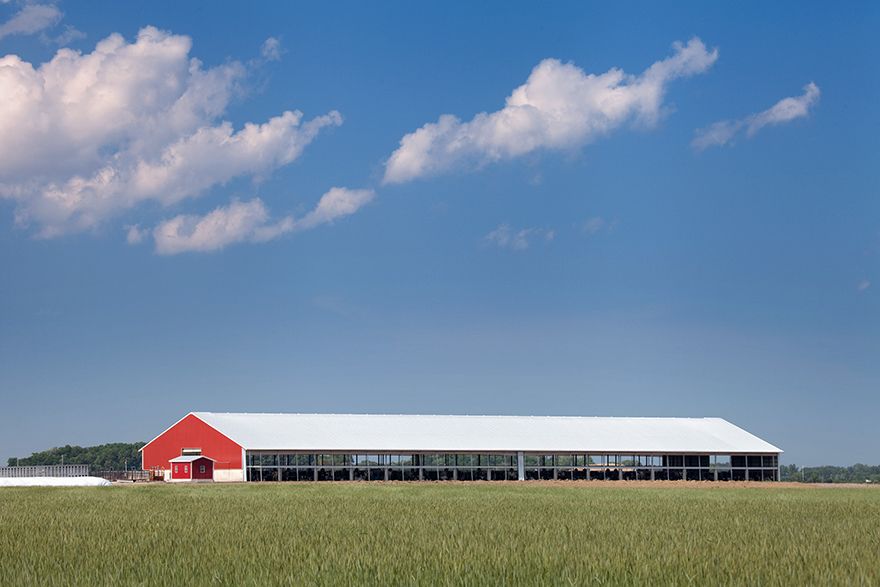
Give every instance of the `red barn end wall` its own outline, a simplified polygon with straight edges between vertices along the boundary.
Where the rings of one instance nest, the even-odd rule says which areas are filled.
[[[201,454],[214,459],[214,480],[219,481],[242,481],[242,447],[192,414],[188,415],[145,446],[142,450],[142,468],[146,470],[158,467],[171,471],[169,460],[182,455],[182,449],[201,449]]]

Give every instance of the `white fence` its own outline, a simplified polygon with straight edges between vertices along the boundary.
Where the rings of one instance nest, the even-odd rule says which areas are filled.
[[[73,465],[50,465],[18,466],[0,467],[0,478],[21,477],[80,477],[89,475],[89,465],[84,465],[75,464]]]

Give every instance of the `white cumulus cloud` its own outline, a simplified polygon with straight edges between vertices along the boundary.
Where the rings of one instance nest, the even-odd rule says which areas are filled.
[[[542,239],[549,242],[555,238],[555,231],[551,229],[533,228],[513,229],[507,224],[501,224],[485,236],[484,240],[489,243],[500,248],[521,251],[529,248],[531,242],[535,239]]]
[[[0,40],[10,35],[26,35],[33,34],[54,26],[60,21],[63,15],[61,11],[53,5],[33,4],[27,4],[6,22],[0,24]]]
[[[94,228],[116,214],[150,200],[168,206],[241,176],[261,177],[295,160],[323,128],[341,124],[341,116],[335,111],[306,121],[300,111],[286,111],[261,123],[246,123],[239,129],[221,118],[248,73],[244,65],[235,61],[209,68],[190,56],[191,38],[145,27],[131,43],[116,33],[100,41],[90,54],[61,48],[50,61],[37,67],[12,54],[0,58],[0,195],[16,202],[16,222],[22,226],[37,225],[39,235],[46,237]]]
[[[204,216],[190,215],[179,215],[161,223],[153,232],[157,252],[161,254],[173,254],[189,251],[207,252],[221,249],[230,244],[248,241],[255,242],[268,240],[290,230],[291,223],[289,218],[284,218],[277,222],[271,224],[267,208],[259,198],[246,202],[234,201],[227,206],[219,207]]]
[[[360,189],[356,190],[339,187],[333,187],[322,196],[315,208],[294,224],[297,229],[310,229],[322,224],[330,223],[337,219],[353,214],[363,206],[375,198],[375,191],[367,189]]]
[[[204,216],[194,215],[179,215],[161,223],[153,230],[156,252],[165,256],[186,252],[207,252],[219,250],[231,244],[247,242],[257,243],[272,240],[284,234],[313,228],[353,214],[376,196],[372,190],[356,190],[334,186],[323,195],[313,210],[299,220],[289,215],[273,221],[263,201],[258,198],[245,202],[235,200],[228,205],[219,207]],[[138,228],[133,226],[129,231],[128,240],[131,245],[140,242],[140,238],[132,239],[132,231]]]
[[[733,141],[743,130],[747,137],[751,137],[766,126],[782,124],[800,118],[807,117],[814,106],[818,103],[821,91],[815,83],[811,82],[804,87],[803,95],[784,98],[768,109],[736,120],[729,120],[719,121],[697,131],[691,145],[696,150],[701,151],[710,147],[727,145]]]
[[[541,149],[569,149],[583,145],[631,120],[651,125],[660,117],[667,84],[672,80],[704,72],[718,59],[718,49],[709,50],[697,37],[684,44],[676,42],[672,56],[655,63],[639,75],[630,75],[616,68],[600,74],[589,74],[572,64],[548,58],[536,66],[525,83],[511,92],[503,109],[490,113],[482,112],[466,123],[448,113],[401,138],[399,147],[386,162],[384,183],[400,183],[443,172],[459,165],[476,166],[523,155]]]

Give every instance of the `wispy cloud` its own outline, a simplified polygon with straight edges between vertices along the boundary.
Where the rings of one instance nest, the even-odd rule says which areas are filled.
[[[552,241],[555,237],[555,231],[551,229],[533,228],[513,229],[507,224],[502,224],[487,234],[484,238],[486,242],[497,247],[510,250],[521,251],[529,248],[531,242],[537,239],[547,241]]]
[[[128,244],[133,245],[143,242],[148,235],[149,231],[140,227],[138,224],[126,226],[126,240]]]
[[[152,232],[158,254],[171,255],[186,252],[208,252],[220,250],[232,244],[248,242],[253,243],[267,242],[288,233],[315,228],[352,214],[375,198],[373,190],[356,190],[334,186],[323,195],[313,210],[299,220],[290,215],[277,220],[272,219],[265,204],[258,198],[245,202],[235,200],[228,205],[219,207],[204,216],[194,215],[179,215],[161,223]],[[142,232],[135,232],[136,238],[132,239],[132,229],[140,231],[136,226],[129,229],[129,242],[133,244],[141,241]]]
[[[280,40],[274,37],[268,37],[261,46],[261,55],[265,61],[279,61],[284,53]]]
[[[862,292],[866,291],[867,290],[871,287],[871,283],[872,282],[867,279],[863,279],[858,283],[857,287],[857,291]]]
[[[53,38],[46,37],[46,40],[51,42],[59,46],[64,47],[74,42],[85,39],[88,36],[83,32],[71,25],[65,25],[63,30],[60,34]]]
[[[740,133],[744,132],[748,138],[752,137],[764,127],[781,124],[800,118],[807,117],[812,109],[818,102],[820,95],[820,89],[815,83],[811,82],[804,87],[803,95],[784,98],[768,109],[737,120],[727,120],[715,122],[707,127],[697,130],[691,144],[695,150],[700,151],[712,147],[730,144]]]
[[[718,49],[708,50],[699,38],[693,38],[687,44],[675,43],[672,56],[656,62],[639,75],[629,75],[616,68],[597,75],[587,73],[573,64],[547,58],[536,66],[525,83],[511,93],[502,109],[490,113],[482,112],[466,123],[449,113],[403,137],[397,150],[392,153],[385,165],[384,183],[394,184],[444,172],[459,166],[478,166],[501,160],[514,158],[542,149],[570,149],[578,147],[612,131],[629,120],[651,125],[659,119],[663,110],[663,100],[667,85],[673,80],[705,72],[718,58]]]
[[[600,216],[592,216],[582,223],[580,227],[583,234],[591,237],[603,233],[609,233],[615,230],[619,222],[615,219],[610,220]]]
[[[598,216],[594,216],[585,221],[583,227],[583,231],[591,236],[600,232],[606,227],[607,223],[604,218]]]
[[[26,4],[6,22],[0,24],[0,40],[10,35],[27,35],[34,34],[54,26],[61,20],[63,14],[56,6],[49,4]]]

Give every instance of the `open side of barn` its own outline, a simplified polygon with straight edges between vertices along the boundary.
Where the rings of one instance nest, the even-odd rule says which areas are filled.
[[[192,463],[199,462],[199,475],[218,481],[491,480],[722,480],[779,481],[779,456],[782,450],[720,418],[643,418],[290,414],[267,414],[191,412],[142,448],[143,469],[163,469],[167,480],[195,480]]]

